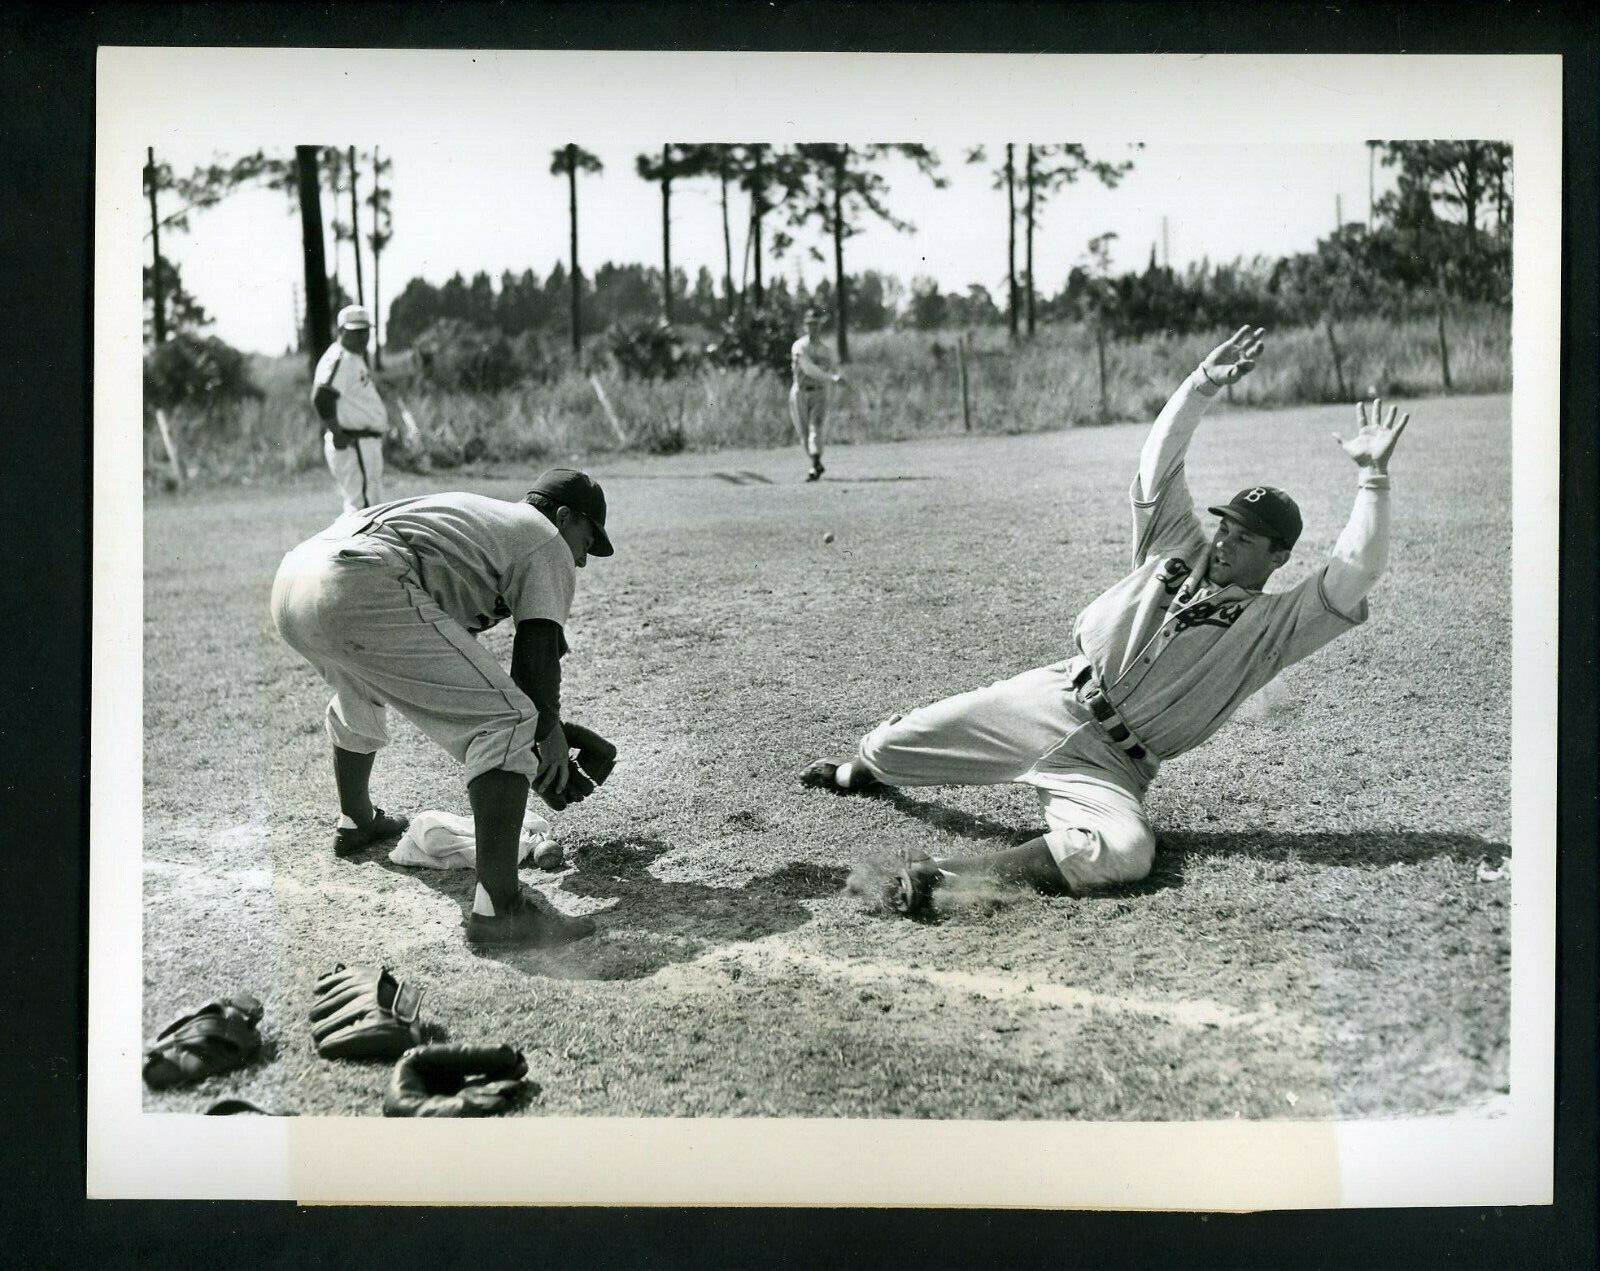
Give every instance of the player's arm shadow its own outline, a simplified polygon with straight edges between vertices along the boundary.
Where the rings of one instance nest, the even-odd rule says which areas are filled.
[[[1261,861],[1379,869],[1443,858],[1467,865],[1511,856],[1510,844],[1468,833],[1378,830],[1341,832],[1203,831],[1158,828],[1156,854],[1150,875],[1142,881],[1115,889],[1118,893],[1140,893],[1182,885],[1188,861],[1242,856]],[[888,786],[872,794],[911,817],[949,833],[982,842],[995,851],[1020,844],[1046,831],[1043,826],[1017,826],[909,795]]]
[[[650,835],[627,835],[593,842],[574,839],[569,846],[569,869],[558,878],[557,894],[613,902],[592,910],[598,929],[594,936],[551,950],[485,949],[481,954],[529,973],[564,979],[633,979],[646,977],[668,965],[693,960],[714,947],[757,940],[800,927],[813,918],[803,902],[838,895],[845,886],[848,868],[796,861],[738,887],[716,887],[700,883],[662,880],[650,873],[650,865],[674,846]],[[372,863],[415,879],[458,902],[465,920],[474,892],[474,874],[468,870],[441,871],[393,865],[380,855]],[[523,872],[536,884],[552,876]]]

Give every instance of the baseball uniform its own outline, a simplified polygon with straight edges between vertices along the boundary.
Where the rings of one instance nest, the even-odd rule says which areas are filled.
[[[339,750],[370,754],[387,744],[386,708],[392,706],[467,768],[467,781],[494,769],[533,775],[538,710],[496,658],[480,646],[475,635],[502,620],[548,620],[565,630],[575,587],[575,559],[554,524],[535,507],[468,493],[443,493],[404,499],[346,514],[286,555],[274,583],[270,610],[280,636],[320,672],[335,692],[326,712],[326,733]]]
[[[370,372],[365,352],[354,352],[337,341],[320,357],[313,380],[312,399],[320,389],[330,389],[339,395],[335,406],[337,423],[349,436],[348,446],[336,447],[331,430],[324,433],[325,458],[343,497],[345,513],[383,503],[383,439],[388,430],[388,415]]]
[[[1152,863],[1155,841],[1141,798],[1163,761],[1196,747],[1221,727],[1242,702],[1281,671],[1367,619],[1366,595],[1384,569],[1388,547],[1388,477],[1362,468],[1354,510],[1329,559],[1293,589],[1271,594],[1207,581],[1211,545],[1196,516],[1182,466],[1189,440],[1216,390],[1197,372],[1172,397],[1151,430],[1130,494],[1133,516],[1133,571],[1084,608],[1073,627],[1073,655],[1059,662],[923,708],[874,728],[860,742],[856,759],[867,772],[890,785],[1021,783],[1035,788],[1049,827],[1044,839],[1065,880],[1076,891],[1145,877]]]
[[[821,459],[829,404],[830,388],[836,360],[834,353],[820,340],[813,340],[807,335],[795,341],[790,352],[793,381],[789,396],[790,415],[797,435],[808,456],[815,462]]]

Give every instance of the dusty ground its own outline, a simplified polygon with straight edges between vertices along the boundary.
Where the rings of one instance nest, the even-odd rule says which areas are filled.
[[[152,500],[146,515],[144,1017],[148,1037],[181,1008],[243,988],[266,1003],[263,1055],[249,1067],[185,1092],[146,1096],[150,1109],[192,1110],[230,1093],[308,1113],[377,1114],[383,1067],[318,1060],[304,1024],[312,980],[335,962],[382,961],[426,986],[425,1016],[452,1039],[510,1041],[524,1048],[541,1091],[525,1114],[894,1116],[1127,1119],[1379,1115],[1479,1105],[1506,1090],[1510,882],[1478,882],[1477,863],[1509,854],[1509,739],[1509,428],[1505,398],[1419,402],[1396,464],[1396,552],[1367,625],[1290,671],[1204,748],[1167,765],[1149,800],[1161,838],[1155,873],[1143,884],[1093,900],[953,893],[927,923],[888,916],[845,888],[852,870],[912,845],[938,851],[1006,846],[1041,825],[1031,794],[1013,789],[928,789],[850,801],[800,789],[795,772],[892,712],[1066,656],[1071,619],[1128,561],[1126,492],[1144,427],[833,448],[825,481],[807,486],[797,451],[616,459],[594,467],[610,496],[618,554],[581,573],[566,669],[566,711],[617,740],[624,760],[602,794],[560,819],[572,867],[557,876],[524,872],[564,910],[599,914],[600,935],[564,951],[475,956],[461,940],[471,877],[391,866],[385,846],[343,863],[327,847],[336,810],[321,721],[327,690],[272,634],[266,600],[278,559],[337,510],[327,479]],[[1188,467],[1198,501],[1215,501],[1258,478],[1299,496],[1309,528],[1280,588],[1327,552],[1347,513],[1354,476],[1328,436],[1346,410],[1219,413],[1203,429]],[[457,770],[399,719],[373,779],[376,801],[392,810],[467,809]],[[515,497],[525,474],[458,471],[441,484]],[[506,657],[509,632],[484,637]]]

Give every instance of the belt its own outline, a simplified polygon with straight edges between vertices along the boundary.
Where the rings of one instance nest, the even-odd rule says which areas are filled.
[[[1072,678],[1072,687],[1080,702],[1085,705],[1112,743],[1136,760],[1145,758],[1148,751],[1122,720],[1105,693],[1091,664],[1086,658]]]
[[[383,432],[363,430],[358,430],[346,428],[342,430],[348,437],[363,438],[381,438],[385,436]]]

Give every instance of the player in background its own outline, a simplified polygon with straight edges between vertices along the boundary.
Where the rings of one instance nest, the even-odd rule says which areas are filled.
[[[1386,567],[1389,544],[1389,459],[1410,417],[1377,402],[1358,405],[1358,432],[1340,444],[1357,466],[1357,490],[1351,514],[1328,559],[1291,590],[1263,592],[1270,575],[1286,563],[1303,527],[1298,507],[1286,493],[1267,485],[1249,485],[1226,504],[1208,509],[1219,519],[1209,537],[1200,526],[1185,479],[1184,456],[1200,420],[1217,393],[1250,373],[1264,349],[1263,330],[1244,327],[1205,358],[1166,404],[1144,445],[1130,493],[1133,517],[1133,571],[1083,609],[1073,628],[1073,655],[1065,660],[895,717],[863,736],[855,754],[844,762],[815,761],[801,772],[802,784],[842,792],[861,792],[881,783],[895,786],[1020,783],[1037,789],[1048,831],[1007,852],[936,859],[912,852],[885,899],[908,914],[924,906],[936,885],[947,876],[973,874],[1077,893],[1144,878],[1152,866],[1155,839],[1142,798],[1161,762],[1194,748],[1218,730],[1243,701],[1288,667],[1367,619],[1366,596]]]
[[[789,396],[790,414],[798,437],[810,460],[811,467],[807,481],[819,480],[825,470],[821,460],[832,385],[843,383],[842,376],[834,370],[837,358],[820,337],[821,325],[827,314],[815,305],[807,310],[804,319],[805,333],[792,344],[790,356],[793,380]]]
[[[313,379],[312,404],[325,429],[324,450],[326,461],[343,497],[343,509],[346,513],[384,502],[383,440],[388,430],[388,414],[371,375],[366,352],[373,318],[363,305],[348,305],[337,314],[337,338],[319,359]]]
[[[388,743],[386,708],[392,706],[464,766],[475,827],[478,885],[466,930],[469,944],[551,945],[582,937],[595,928],[591,919],[565,917],[517,882],[517,851],[530,785],[544,795],[561,795],[568,787],[569,746],[560,721],[561,661],[577,573],[591,556],[612,556],[603,490],[585,473],[554,468],[541,475],[523,501],[511,502],[466,492],[423,495],[348,513],[286,555],[275,579],[270,608],[277,632],[336,690],[324,716],[341,813],[333,847],[342,858],[404,831],[408,822],[373,806],[368,785],[376,752]],[[509,673],[475,638],[506,617],[516,624]]]

